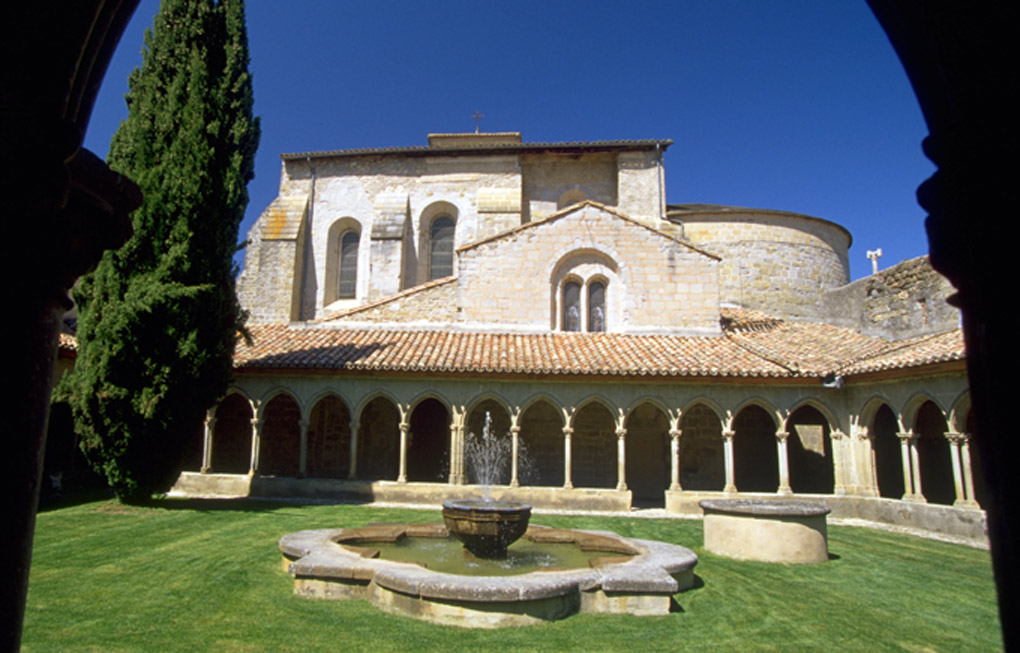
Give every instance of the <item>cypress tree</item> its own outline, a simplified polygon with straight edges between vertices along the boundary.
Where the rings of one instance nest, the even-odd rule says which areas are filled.
[[[75,369],[59,392],[71,405],[83,452],[123,501],[143,500],[169,485],[191,440],[198,434],[205,411],[224,394],[230,378],[233,350],[245,319],[235,296],[233,255],[237,248],[238,230],[248,199],[246,185],[251,180],[260,130],[254,114],[243,0],[163,0],[152,30],[146,32],[142,66],[129,76],[128,116],[113,137],[108,162],[111,168],[138,182],[145,202],[133,215],[134,235],[121,250],[107,253],[95,271],[83,279],[74,295],[79,311],[79,350]]]

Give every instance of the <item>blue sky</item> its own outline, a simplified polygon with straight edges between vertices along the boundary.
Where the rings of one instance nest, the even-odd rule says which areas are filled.
[[[712,1],[558,2],[552,1],[248,0],[247,12],[257,115],[261,116],[263,132],[241,238],[277,193],[281,153],[366,147],[425,145],[428,132],[474,131],[473,113],[483,112],[482,131],[521,131],[525,141],[669,138],[676,143],[666,152],[667,200],[671,203],[702,202],[789,210],[825,218],[846,226],[855,238],[850,254],[852,279],[871,274],[865,250],[883,247],[882,268],[927,251],[922,212],[915,200],[915,188],[935,169],[921,154],[920,142],[927,134],[917,102],[895,53],[864,1]],[[126,114],[127,73],[140,63],[144,32],[158,9],[158,0],[142,0],[109,68],[91,120],[85,146],[104,157],[113,133]]]

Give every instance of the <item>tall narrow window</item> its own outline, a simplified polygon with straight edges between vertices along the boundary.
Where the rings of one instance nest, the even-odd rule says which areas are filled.
[[[455,224],[452,218],[443,215],[432,222],[430,230],[430,256],[429,279],[433,280],[453,275],[453,260]]]
[[[562,331],[580,331],[581,314],[580,297],[580,293],[581,287],[579,283],[574,281],[568,281],[563,288],[563,297],[562,308],[563,312],[562,321]]]
[[[605,319],[605,303],[606,287],[604,282],[600,281],[595,281],[589,284],[588,295],[588,331],[593,332],[603,332],[606,330]]]
[[[358,251],[360,234],[354,231],[346,231],[341,238],[340,250],[338,298],[343,299],[356,298]]]

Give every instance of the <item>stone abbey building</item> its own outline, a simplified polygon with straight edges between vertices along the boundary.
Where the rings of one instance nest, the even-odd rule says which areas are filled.
[[[523,143],[519,133],[430,134],[428,146],[284,154],[280,193],[251,230],[238,296],[249,313],[252,341],[237,350],[235,385],[207,418],[201,467],[182,474],[174,491],[190,495],[348,497],[427,503],[477,492],[464,444],[491,417],[492,431],[509,442],[512,461],[494,495],[509,494],[539,506],[614,509],[656,505],[678,513],[699,513],[698,499],[728,495],[808,495],[828,502],[835,515],[921,528],[977,542],[985,536],[980,476],[967,446],[972,424],[958,311],[945,302],[953,289],[921,257],[849,283],[849,231],[827,220],[791,212],[665,202],[663,155],[671,140]]]

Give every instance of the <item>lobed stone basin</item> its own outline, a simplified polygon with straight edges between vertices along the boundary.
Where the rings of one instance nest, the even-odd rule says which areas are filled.
[[[519,503],[476,499],[449,500],[443,503],[442,512],[445,524],[451,534],[463,543],[465,548],[477,557],[487,559],[506,558],[508,546],[524,535],[527,530],[531,514],[531,506]]]
[[[384,611],[441,624],[473,628],[493,628],[528,625],[563,618],[579,612],[614,614],[663,615],[670,613],[673,594],[692,587],[697,556],[688,549],[668,543],[625,538],[611,532],[555,529],[530,525],[523,537],[533,542],[569,542],[589,551],[625,554],[616,558],[593,558],[588,568],[550,569],[511,576],[470,576],[432,571],[417,564],[380,559],[372,542],[395,541],[402,537],[448,537],[444,524],[376,524],[361,528],[308,530],[287,534],[279,541],[284,567],[294,578],[294,593],[300,597],[339,600],[355,599],[368,600]]]
[[[823,504],[801,501],[761,499],[709,499],[698,502],[704,512],[703,532],[705,549],[713,553],[737,559],[785,563],[818,563],[828,560],[826,515],[832,510]]]

